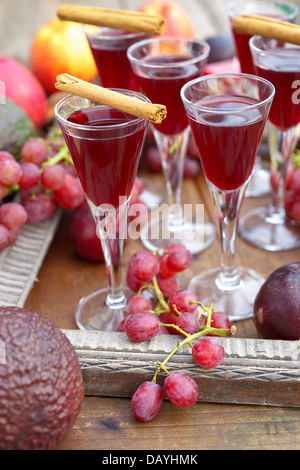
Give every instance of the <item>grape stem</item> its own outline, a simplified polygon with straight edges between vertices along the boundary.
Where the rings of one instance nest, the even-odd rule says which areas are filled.
[[[213,309],[213,304],[208,308],[201,305],[207,313],[207,323],[204,327],[200,328],[199,332],[192,335],[188,334],[176,325],[170,324],[165,324],[161,323],[161,326],[172,327],[185,336],[187,336],[183,340],[176,345],[176,346],[165,359],[162,363],[158,362],[158,366],[152,379],[152,382],[156,382],[157,375],[162,369],[168,373],[165,367],[168,362],[175,353],[185,344],[188,344],[191,348],[193,345],[193,341],[203,336],[210,334],[221,336],[230,336],[234,334],[236,330],[235,325],[228,329],[224,329],[216,328],[210,326],[211,322],[211,316]]]
[[[155,276],[152,280],[153,284],[157,297],[159,304],[166,310],[164,311],[170,312],[170,310],[169,306],[165,300],[163,295],[158,285],[156,277]]]
[[[73,165],[73,161],[70,155],[67,147],[65,143],[56,154],[48,159],[44,162],[42,163],[41,167],[49,166],[54,165],[62,161],[63,160],[67,162],[68,163]]]

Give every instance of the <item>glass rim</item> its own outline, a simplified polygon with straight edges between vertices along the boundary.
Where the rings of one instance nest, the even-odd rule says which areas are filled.
[[[242,73],[222,73],[218,74],[213,74],[199,77],[188,82],[182,87],[180,94],[183,101],[185,103],[197,110],[204,110],[207,112],[222,114],[227,114],[232,113],[232,109],[218,109],[218,110],[208,107],[202,105],[200,106],[193,102],[188,99],[185,95],[186,90],[190,87],[197,83],[215,79],[216,80],[222,78],[235,78],[248,79],[255,80],[269,86],[270,90],[270,96],[263,100],[251,105],[246,105],[239,108],[239,111],[250,110],[259,107],[263,106],[269,102],[274,96],[275,92],[275,88],[273,84],[269,81],[261,77],[255,75]]]
[[[103,34],[101,34],[101,31],[123,31],[122,29],[118,30],[114,28],[112,28],[101,26],[91,25],[87,24],[83,24],[82,26],[84,31],[87,35],[101,37],[101,39],[107,40],[107,42],[112,41],[114,41],[122,39],[130,39],[135,38],[140,36],[142,37],[147,35],[147,33],[143,32],[125,31],[125,29],[123,34],[114,35],[110,36]],[[96,28],[97,32],[93,33],[91,31],[90,33],[86,30],[90,27]]]
[[[296,18],[299,12],[299,6],[296,4],[292,2],[283,0],[281,3],[285,5],[287,5],[293,8],[293,12],[290,13],[286,15],[286,19]],[[245,12],[236,12],[236,14],[233,13],[235,13],[234,9],[237,5],[238,1],[232,1],[232,2],[228,4],[226,10],[230,17],[233,18],[237,16]],[[268,3],[271,5],[275,6],[279,3],[274,0],[274,1]],[[252,0],[252,4],[260,3],[256,1],[258,0]],[[245,2],[241,0],[241,3],[245,4]],[[259,14],[257,11],[255,14]],[[261,0],[264,1],[266,0]],[[250,3],[249,1],[248,4]]]
[[[260,39],[272,41],[272,38],[267,38],[259,35],[255,35],[250,38],[249,43],[250,50],[252,50],[258,53],[262,53],[270,55],[273,55],[272,52],[269,52],[269,49],[262,49],[254,43],[255,40]],[[276,52],[276,57],[291,57],[284,53]],[[294,48],[300,51],[300,46],[293,44]],[[292,53],[293,49],[286,49],[282,48],[286,51],[290,50]],[[290,43],[285,43],[288,44],[292,44]],[[274,39],[273,39],[273,40],[277,41]]]
[[[154,37],[139,41],[131,45],[127,50],[127,56],[130,62],[141,65],[151,68],[161,68],[162,66],[167,68],[174,67],[174,65],[180,66],[181,64],[188,65],[197,62],[199,58],[203,59],[207,58],[210,52],[210,46],[207,41],[199,38],[194,38],[182,36],[161,36],[159,37]],[[138,59],[133,56],[132,53],[133,50],[144,46],[149,44],[167,42],[171,41],[178,42],[182,41],[191,42],[203,45],[207,49],[201,55],[180,61],[166,64],[153,64],[145,61],[145,57]]]
[[[116,129],[127,127],[129,125],[135,125],[141,122],[146,121],[144,118],[135,116],[128,113],[128,115],[132,116],[132,120],[122,123],[106,125],[95,125],[91,126],[83,124],[80,124],[68,121],[65,117],[61,116],[59,110],[62,105],[74,98],[82,99],[88,101],[92,104],[83,108],[78,108],[73,110],[85,109],[92,106],[106,107],[112,109],[118,109],[107,105],[93,101],[87,98],[81,97],[77,95],[73,94],[69,94],[61,99],[55,106],[54,111],[55,116],[57,120],[66,126],[84,130],[95,131],[103,130]],[[141,93],[129,90],[117,88],[108,88],[108,90],[119,92],[138,98],[146,102],[151,103],[150,99],[146,96]]]

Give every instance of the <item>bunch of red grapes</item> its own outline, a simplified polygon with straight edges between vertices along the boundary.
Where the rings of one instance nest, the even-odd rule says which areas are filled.
[[[126,333],[130,340],[137,342],[147,341],[159,334],[177,334],[182,339],[168,356],[164,362],[158,364],[152,380],[144,382],[138,387],[132,398],[132,411],[137,418],[142,421],[148,421],[154,418],[160,410],[164,395],[176,406],[184,408],[192,406],[197,400],[199,395],[198,387],[194,379],[182,371],[169,373],[166,367],[167,362],[184,343],[192,347],[192,358],[197,365],[205,369],[211,369],[222,363],[225,353],[223,345],[217,340],[216,336],[231,336],[235,331],[227,315],[222,312],[215,312],[212,305],[208,308],[202,305],[194,293],[180,288],[178,275],[189,267],[192,261],[192,254],[181,245],[174,243],[161,252],[152,252],[145,250],[138,251],[129,260],[127,272],[127,284],[135,293],[128,302],[128,314],[122,321],[118,330]],[[159,371],[164,371],[167,375],[163,382],[163,386],[157,383],[156,379]]]
[[[83,190],[60,132],[52,131],[46,138],[36,137],[31,138],[23,144],[21,151],[21,158],[18,162],[13,155],[6,151],[0,151],[0,198],[2,202],[0,209],[0,249],[13,244],[19,236],[20,229],[25,223],[36,224],[50,218],[58,206],[64,209],[74,209],[80,206],[85,198]],[[19,202],[12,202],[6,197],[18,191],[20,197]]]

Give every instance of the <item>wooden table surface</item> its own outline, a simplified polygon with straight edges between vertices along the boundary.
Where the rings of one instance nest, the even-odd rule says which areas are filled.
[[[101,450],[164,450],[261,449],[300,449],[300,413],[298,408],[209,403],[198,403],[188,410],[179,409],[166,401],[157,417],[149,423],[138,422],[133,415],[129,398],[119,398],[87,396],[74,426],[66,439],[60,446],[61,450],[77,449],[84,450],[94,449]],[[68,225],[70,213],[66,213],[63,218],[38,275],[38,279],[31,290],[25,306],[52,320],[59,327],[65,329],[75,329],[74,312],[79,298],[107,284],[104,264],[86,262],[77,257],[69,238]],[[239,238],[237,246],[237,264],[254,268],[266,277],[276,268],[286,263],[300,260],[300,249],[285,252],[271,253],[252,247]],[[206,218],[216,222],[212,203],[201,171],[197,177],[185,179],[183,185],[183,202],[204,203]],[[220,251],[218,237],[210,248],[196,256],[188,273],[188,278],[201,269],[218,266]],[[237,336],[255,338],[257,335],[252,319],[237,322]],[[124,270],[131,254],[142,247],[141,242],[131,240],[126,247],[124,254]],[[266,202],[269,198],[245,198],[242,213],[257,205]],[[164,182],[161,174],[151,175],[140,171],[140,177],[149,178],[163,187]]]

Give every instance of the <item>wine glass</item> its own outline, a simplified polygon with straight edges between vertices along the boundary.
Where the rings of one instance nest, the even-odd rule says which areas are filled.
[[[100,80],[102,86],[108,88],[118,88],[139,91],[137,79],[133,72],[127,56],[127,50],[129,46],[137,42],[152,37],[144,32],[138,32],[126,31],[112,28],[89,25],[84,25],[83,28],[94,59]],[[140,196],[140,199],[145,202],[149,208],[163,201],[163,192],[161,187],[153,181],[143,177],[143,191]]]
[[[270,204],[259,207],[245,214],[240,221],[240,234],[243,239],[256,246],[268,251],[277,251],[293,249],[300,246],[300,229],[293,221],[288,219],[285,209],[285,189],[287,169],[298,140],[300,128],[300,105],[297,93],[300,77],[300,50],[298,46],[287,43],[283,44],[275,40],[255,36],[250,39],[250,45],[257,74],[271,81],[275,87],[276,92],[270,112],[268,124],[269,144],[271,163],[271,174],[276,184],[272,185],[272,195]]]
[[[274,93],[274,86],[266,80],[254,75],[242,74],[218,74],[198,78],[183,86],[181,95],[198,149],[200,158],[215,207],[218,219],[221,245],[221,262],[220,267],[204,271],[192,278],[188,289],[196,293],[203,304],[214,304],[215,309],[227,313],[231,320],[235,321],[252,317],[254,298],[265,279],[254,270],[236,266],[235,260],[238,219],[246,188],[249,181]]]
[[[145,247],[151,250],[164,249],[172,242],[180,243],[193,253],[197,253],[207,248],[213,241],[215,237],[215,228],[211,222],[204,221],[203,211],[199,210],[199,217],[193,218],[192,210],[184,210],[181,199],[181,194],[184,160],[190,135],[190,129],[180,96],[181,87],[189,80],[202,75],[210,50],[209,45],[204,41],[197,39],[174,37],[157,37],[135,43],[128,48],[127,55],[138,80],[141,92],[150,98],[152,102],[159,102],[165,105],[167,109],[167,117],[159,126],[153,124],[153,132],[160,153],[168,197],[168,203],[159,207],[156,215],[152,215],[150,221],[141,228],[141,239]]]
[[[286,1],[252,0],[246,2],[243,0],[237,0],[228,5],[227,10],[231,26],[235,17],[245,14],[251,14],[270,17],[290,22],[295,22],[299,10],[298,6],[293,3]],[[270,173],[269,167],[264,164],[258,153],[253,170],[251,180],[247,189],[246,196],[253,197],[257,197],[271,194]],[[241,72],[252,74],[256,74],[249,45],[250,35],[238,33],[231,27],[236,50],[236,54],[240,64]]]
[[[127,236],[128,225],[127,220],[128,206],[146,134],[148,121],[78,96],[70,95],[61,100],[55,108],[55,114],[57,118],[96,223],[97,233],[100,238],[105,259],[108,281],[108,288],[100,289],[81,299],[75,314],[75,321],[80,329],[116,331],[119,324],[124,317],[127,300],[127,290],[123,287],[121,265],[124,240]],[[139,93],[127,90],[115,89],[114,90],[129,96],[149,102],[151,101]]]

